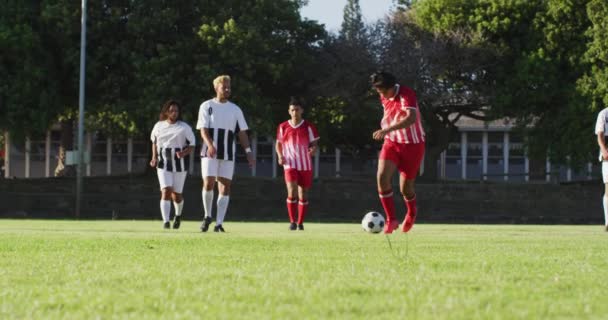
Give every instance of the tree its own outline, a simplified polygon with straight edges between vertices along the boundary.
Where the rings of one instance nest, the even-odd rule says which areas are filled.
[[[586,72],[579,80],[578,87],[591,101],[591,109],[596,112],[608,106],[608,6],[607,2],[600,0],[591,0],[587,5],[586,9],[591,25],[586,32],[586,36],[590,39],[584,57],[584,61],[586,68]]]
[[[350,43],[360,43],[366,39],[365,34],[366,30],[365,25],[363,22],[361,10],[359,0],[347,0],[347,4],[345,6],[343,10],[343,21],[341,25],[340,34],[339,32],[340,39]]]
[[[542,160],[548,154],[554,162],[576,165],[590,160],[593,141],[582,131],[582,127],[590,128],[593,116],[589,113],[586,99],[576,90],[576,82],[584,71],[579,57],[583,55],[586,45],[585,32],[590,24],[585,11],[587,0],[569,1],[554,0],[542,1],[502,1],[456,0],[452,1],[436,0],[417,1],[413,6],[417,25],[435,34],[448,35],[455,30],[461,30],[470,36],[464,45],[468,47],[479,47],[493,51],[496,58],[492,64],[484,65],[481,71],[492,86],[486,93],[488,108],[484,114],[493,117],[511,117],[518,120],[521,129],[526,135],[529,154]]]

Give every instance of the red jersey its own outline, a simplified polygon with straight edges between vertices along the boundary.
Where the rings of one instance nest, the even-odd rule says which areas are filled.
[[[384,109],[384,115],[381,124],[381,128],[384,129],[404,119],[406,115],[405,110],[410,109],[417,114],[416,122],[409,127],[392,131],[385,136],[385,138],[396,143],[409,144],[414,143],[421,143],[425,141],[425,134],[421,122],[421,118],[417,103],[417,99],[414,91],[407,87],[396,84],[396,94],[394,97],[387,99],[381,96],[380,99]]]
[[[319,136],[316,127],[307,121],[303,120],[297,125],[293,126],[290,121],[286,121],[280,124],[277,129],[277,139],[282,145],[282,151],[285,162],[284,167],[286,169],[295,169],[301,171],[307,171],[312,170],[312,162],[308,149],[311,143],[319,139]]]

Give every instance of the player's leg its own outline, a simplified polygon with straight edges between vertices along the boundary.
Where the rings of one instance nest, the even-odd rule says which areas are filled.
[[[425,146],[422,142],[421,144],[409,144],[403,145],[400,154],[402,159],[400,168],[399,166],[400,176],[400,190],[404,198],[407,210],[407,212],[402,227],[402,232],[408,232],[413,226],[415,222],[417,214],[415,183],[416,177],[423,159]]]
[[[308,191],[312,185],[312,171],[298,171],[298,194],[299,198],[298,209],[298,222],[297,222],[299,230],[304,230],[303,224],[308,208],[309,204],[308,197]]]
[[[297,171],[294,169],[287,169],[284,173],[285,181],[287,192],[287,196],[286,203],[290,225],[289,230],[296,230],[297,228],[295,216],[297,209],[297,201],[298,203],[297,194],[298,187],[297,182]]]
[[[202,197],[204,212],[204,216],[203,221],[201,227],[201,231],[206,232],[208,229],[212,221],[212,211],[214,192],[214,188],[218,171],[218,160],[205,157],[201,159],[201,172],[203,180],[202,181]]]
[[[216,225],[214,229],[215,232],[224,232],[223,224],[227,211],[229,203],[231,190],[231,183],[234,171],[234,161],[218,160],[219,164],[218,182],[218,191],[219,191],[217,203],[217,210]]]
[[[396,165],[392,160],[384,159],[379,159],[378,163],[377,180],[377,188],[380,200],[385,212],[386,218],[386,222],[384,230],[385,233],[391,233],[398,227],[399,223],[395,215],[395,207],[392,186],[392,178],[397,169]]]
[[[175,210],[175,219],[173,225],[173,229],[179,229],[181,222],[181,216],[183,209],[184,202],[182,194],[183,188],[186,178],[187,172],[178,172],[174,174],[174,185],[172,194],[172,198]]]
[[[608,231],[608,161],[603,161],[602,164],[602,172],[603,180],[605,187],[605,192],[603,198],[603,205],[605,221],[605,230]]]
[[[415,186],[415,179],[407,179],[405,175],[400,174],[400,189],[405,201],[407,211],[402,227],[402,232],[408,232],[414,225],[417,213],[416,199]]]
[[[171,198],[172,189],[173,181],[172,173],[162,169],[157,169],[157,174],[161,191],[160,209],[164,228],[169,228],[170,224]]]
[[[603,203],[605,222],[605,231],[607,231],[608,233],[608,183],[605,183],[605,192],[603,198]]]

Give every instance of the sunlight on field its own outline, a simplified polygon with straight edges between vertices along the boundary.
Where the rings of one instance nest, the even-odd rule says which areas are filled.
[[[29,318],[239,318],[310,319],[333,318],[352,319],[375,318],[477,319],[602,318],[608,313],[603,283],[608,273],[608,235],[599,226],[557,226],[417,225],[410,234],[376,235],[364,233],[358,224],[306,224],[306,231],[287,231],[287,223],[247,223],[225,222],[227,233],[199,233],[199,222],[185,221],[180,230],[163,230],[160,221],[92,221],[0,220],[0,319]]]

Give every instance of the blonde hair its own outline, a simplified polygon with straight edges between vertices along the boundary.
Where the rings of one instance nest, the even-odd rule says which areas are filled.
[[[226,75],[221,75],[217,77],[213,80],[214,89],[215,88],[217,88],[220,83],[228,82],[232,81],[231,80],[230,76]]]

